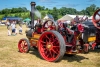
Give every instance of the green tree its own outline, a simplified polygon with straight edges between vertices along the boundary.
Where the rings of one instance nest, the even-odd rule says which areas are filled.
[[[45,12],[41,12],[42,18],[47,14]]]
[[[1,13],[3,14],[7,14],[11,13],[11,9],[10,9],[4,8],[6,9],[3,9]]]
[[[90,5],[90,6],[86,8],[86,14],[90,16],[94,14],[93,13],[96,11],[96,7],[97,8],[95,4],[94,4]]]
[[[48,11],[49,9],[48,8],[44,9]]]
[[[63,7],[59,9],[59,14],[62,16],[66,15],[67,12],[66,7]]]
[[[53,16],[56,21],[58,18],[58,9],[55,7],[54,6],[52,13]]]
[[[39,6],[36,6],[37,11],[38,10],[42,10],[41,7],[42,6],[37,5]]]

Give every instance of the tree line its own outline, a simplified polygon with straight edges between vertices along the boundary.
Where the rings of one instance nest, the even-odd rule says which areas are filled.
[[[29,10],[28,11],[26,7],[20,7],[18,8],[14,8],[10,9],[6,8],[0,11],[0,14],[6,14],[17,13],[24,12],[28,12]]]
[[[87,8],[80,11],[75,10],[77,9],[72,8],[62,7],[59,9],[58,9],[55,7],[52,8],[54,9],[45,8],[47,7],[41,6],[39,5],[35,7],[36,9],[40,11],[42,18],[47,14],[52,14],[55,20],[56,20],[61,17],[67,14],[76,15],[86,15],[90,16],[93,15],[94,12],[98,9],[100,8],[98,7],[94,4],[90,5],[89,7],[85,7]],[[1,16],[3,14],[5,16],[16,16],[24,18],[30,17],[30,11],[26,9],[28,8],[25,7],[21,7],[17,8],[13,8],[11,9],[6,8],[0,11]],[[34,18],[37,19],[37,17]],[[23,14],[20,13],[25,13]],[[13,13],[14,15],[12,15]],[[15,13],[16,14],[14,14],[14,13]]]
[[[53,9],[54,10],[49,10],[48,13],[53,15],[56,20],[57,18],[58,20],[59,16],[63,16],[67,14],[76,15],[85,15],[92,16],[94,12],[98,9],[100,8],[98,7],[94,4],[90,5],[89,7],[85,7],[87,8],[80,11],[77,11],[77,10],[73,8],[69,8],[63,7],[59,9],[58,10],[55,6]]]

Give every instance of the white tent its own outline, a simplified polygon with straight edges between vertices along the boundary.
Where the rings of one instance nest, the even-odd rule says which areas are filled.
[[[42,19],[46,20],[49,19],[54,20],[53,16],[50,14],[46,14],[46,16]]]
[[[69,21],[73,19],[73,17],[72,17],[67,14],[66,15],[59,19],[57,20],[63,20],[67,21],[68,20]]]
[[[91,16],[87,19],[92,19],[93,16]]]
[[[76,15],[72,15],[66,14],[66,15],[59,19],[57,20],[61,20],[70,21],[76,17]],[[89,16],[83,15],[78,15],[80,19],[84,19]]]

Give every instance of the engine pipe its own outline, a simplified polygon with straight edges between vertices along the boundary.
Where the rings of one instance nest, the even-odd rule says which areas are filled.
[[[35,4],[35,2],[31,2],[31,29],[34,29],[34,16],[35,14],[34,15],[35,9],[36,2]]]

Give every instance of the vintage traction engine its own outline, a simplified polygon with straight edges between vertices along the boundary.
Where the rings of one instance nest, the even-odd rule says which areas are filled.
[[[93,16],[93,24],[92,22],[88,22],[78,23],[78,24],[73,26],[72,29],[70,29],[68,28],[66,23],[64,23],[58,24],[51,20],[46,20],[43,24],[39,23],[37,23],[34,27],[34,16],[35,4],[36,6],[35,2],[31,2],[31,25],[30,27],[31,29],[27,31],[26,32],[27,39],[25,38],[20,39],[18,43],[18,46],[19,52],[23,53],[27,53],[30,49],[30,47],[33,48],[37,48],[39,53],[43,59],[47,60],[48,61],[53,62],[60,61],[64,55],[65,54],[71,54],[71,55],[79,53],[85,52],[85,53],[89,51],[89,47],[90,48],[94,49],[96,47],[94,46],[99,46],[100,42],[100,9],[95,12]]]

